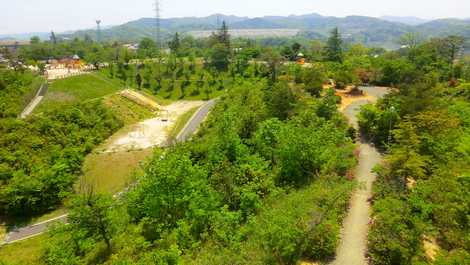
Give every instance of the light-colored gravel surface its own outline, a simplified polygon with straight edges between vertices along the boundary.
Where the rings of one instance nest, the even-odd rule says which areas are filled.
[[[203,104],[203,101],[179,101],[164,107],[159,113],[157,117],[143,121],[129,128],[124,132],[119,132],[110,138],[105,145],[104,152],[117,152],[133,150],[140,150],[156,146],[160,146],[166,143],[170,130],[175,124],[177,119],[182,115],[188,111]]]
[[[359,163],[355,171],[355,175],[359,184],[359,188],[354,193],[351,199],[349,212],[344,221],[341,233],[341,241],[337,250],[336,258],[330,265],[368,265],[365,255],[367,250],[367,237],[369,228],[370,214],[371,209],[368,200],[372,195],[372,186],[377,176],[372,171],[375,166],[380,163],[382,158],[380,153],[376,150],[374,146],[365,142],[361,142],[360,149]],[[388,89],[379,87],[368,87],[362,88],[368,96],[368,98],[354,101],[351,104],[344,108],[343,112],[347,117],[352,125],[357,128],[357,116],[361,106],[372,102],[388,93]]]

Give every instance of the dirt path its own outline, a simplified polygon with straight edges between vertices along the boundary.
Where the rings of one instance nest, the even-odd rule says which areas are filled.
[[[24,119],[30,115],[43,99],[48,89],[48,85],[47,83],[43,83],[32,100],[26,107],[20,115],[20,119]]]
[[[338,247],[335,260],[330,265],[366,265],[367,263],[365,255],[367,250],[367,237],[369,226],[370,206],[368,199],[372,194],[372,186],[377,176],[372,171],[375,165],[381,162],[382,157],[375,147],[367,142],[361,141],[360,150],[359,163],[355,171],[356,177],[360,185],[351,198],[350,209],[347,216],[344,221],[341,233],[341,241]],[[344,107],[342,111],[348,118],[351,124],[356,128],[358,127],[356,116],[360,110],[361,106],[374,101],[378,98],[384,96],[388,90],[387,88],[371,87],[362,89],[369,95],[364,98],[359,98],[351,101],[349,105]]]
[[[160,111],[160,115],[158,117],[146,120],[135,125],[127,131],[119,133],[111,137],[104,146],[105,146],[103,152],[125,152],[131,150],[141,150],[157,146],[164,146],[167,142],[169,132],[176,122],[179,117],[193,108],[202,106],[204,102],[200,101],[179,101],[167,106],[166,106]]]

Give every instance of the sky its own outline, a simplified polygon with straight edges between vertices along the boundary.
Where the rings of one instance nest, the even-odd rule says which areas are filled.
[[[386,15],[401,16],[414,16],[424,18],[440,18],[453,17],[466,18],[470,17],[470,0],[464,0],[191,0],[190,0],[161,0],[162,18],[193,16],[205,16],[217,13],[232,15],[255,17],[270,15],[283,15],[317,13],[322,15],[335,16],[361,15],[378,17]],[[4,0],[0,14],[0,34],[7,34],[31,32],[48,32],[52,30],[59,32],[95,27],[95,20],[101,18],[103,26],[117,25],[143,17],[154,16],[154,0],[15,0],[11,1]]]

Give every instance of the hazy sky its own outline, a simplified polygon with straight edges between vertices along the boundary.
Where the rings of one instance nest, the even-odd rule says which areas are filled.
[[[282,15],[315,13],[334,16],[361,15],[374,16],[390,15],[401,16],[416,16],[425,18],[470,17],[470,0],[464,0],[161,0],[162,10],[162,17],[204,16],[216,13],[230,14],[251,17],[269,15]],[[139,18],[153,16],[153,6],[154,0],[73,0],[2,0],[2,9],[0,13],[0,34],[4,34],[28,32],[47,32],[51,30],[60,31],[80,29],[94,27],[94,20],[99,18],[103,21],[103,25],[116,25]]]

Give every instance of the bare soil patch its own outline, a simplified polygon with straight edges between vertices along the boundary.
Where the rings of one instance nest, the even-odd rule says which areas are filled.
[[[180,116],[194,108],[199,107],[203,104],[203,101],[179,101],[167,106],[162,107],[157,117],[149,119],[126,128],[122,130],[108,140],[101,151],[104,152],[120,152],[134,150],[141,150],[157,146],[162,146],[167,142],[169,134],[171,130]]]

